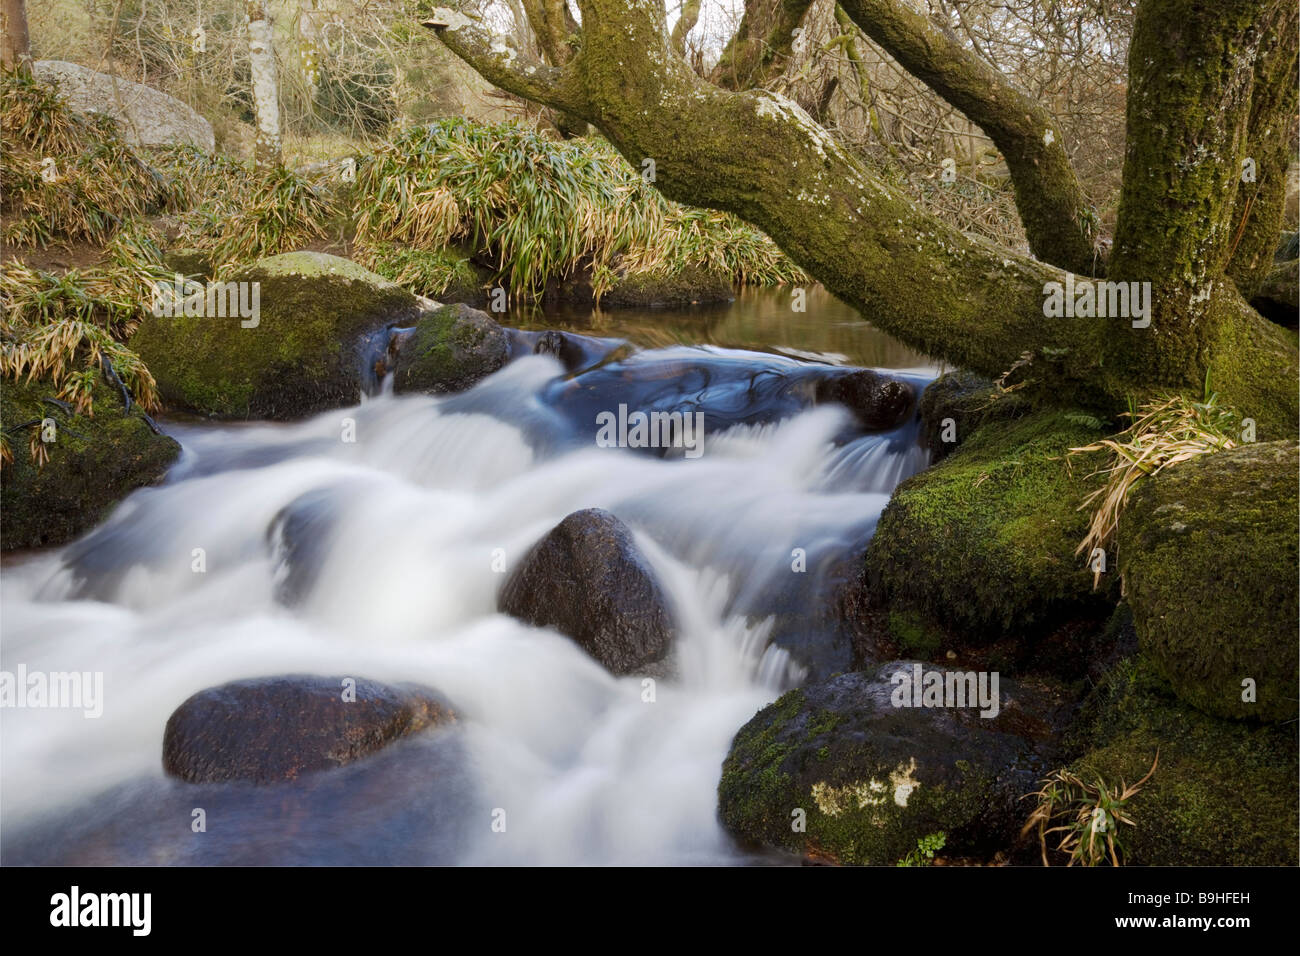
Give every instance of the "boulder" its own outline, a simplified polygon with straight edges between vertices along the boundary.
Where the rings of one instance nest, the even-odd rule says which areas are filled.
[[[485,313],[459,303],[444,306],[420,316],[413,329],[403,331],[394,339],[394,392],[422,392],[438,394],[457,392],[468,388],[503,366],[509,357],[508,339],[504,330]]]
[[[127,141],[138,146],[192,145],[210,154],[214,152],[215,140],[211,124],[189,106],[177,99],[150,87],[66,61],[38,60],[33,65],[33,73],[40,80],[55,84],[74,110],[106,114],[116,121]]]
[[[899,484],[881,516],[867,553],[854,603],[864,610],[886,611],[884,624],[904,654],[928,654],[942,648],[958,650],[1011,638],[1023,643],[1036,642],[1079,621],[1101,622],[1111,613],[1117,577],[1112,566],[1096,592],[1084,557],[1074,553],[1088,529],[1088,513],[1077,508],[1096,483],[1090,461],[1065,462],[1069,448],[1090,443],[1105,433],[1106,424],[1081,411],[1045,410],[984,421],[939,463]]]
[[[906,856],[923,836],[943,832],[949,852],[988,857],[1013,842],[1024,814],[1018,798],[1032,790],[1053,756],[1054,741],[1069,704],[1052,688],[1026,686],[998,679],[997,714],[982,718],[978,706],[896,706],[903,688],[894,675],[915,676],[918,661],[893,661],[871,672],[846,673],[790,692],[759,712],[737,733],[723,767],[718,791],[723,825],[743,842],[844,864],[892,865]]]
[[[598,508],[571,513],[528,552],[499,595],[498,609],[538,627],[553,627],[575,640],[587,653],[617,675],[637,672],[665,659],[672,645],[674,622],[666,597],[635,543],[629,529],[615,516]]]
[[[1297,535],[1299,447],[1295,440],[1244,445],[1191,459],[1137,485],[1120,520],[1120,560],[1125,593],[1131,606],[1142,652],[1185,702],[1219,717],[1275,722],[1296,720],[1298,691],[1296,645],[1300,626]],[[1253,681],[1253,694],[1247,693],[1245,681]]]
[[[1126,866],[1297,866],[1300,837],[1296,780],[1300,772],[1294,726],[1249,724],[1212,717],[1178,700],[1170,683],[1141,655],[1121,662],[1102,682],[1084,707],[1084,717],[1071,736],[1080,740],[1086,752],[1070,768],[1089,783],[1099,779],[1114,790],[1136,782],[1148,773],[1158,752],[1159,761],[1149,782],[1129,801],[1126,813],[1136,824],[1123,830]]]
[[[916,404],[915,391],[909,383],[868,369],[857,369],[834,372],[817,379],[814,388],[814,399],[818,404],[835,403],[848,407],[864,428],[875,431],[889,430],[901,426],[913,416]]]
[[[387,326],[412,324],[421,311],[413,294],[348,260],[317,252],[294,252],[263,259],[226,277],[228,283],[257,283],[259,309],[256,318],[206,316],[176,317],[146,315],[131,339],[131,346],[149,366],[165,402],[209,416],[230,419],[260,418],[290,420],[358,402],[366,376],[360,343],[365,334]]]
[[[389,686],[365,679],[355,679],[354,699],[347,699],[350,678],[291,675],[235,681],[201,691],[184,701],[168,718],[163,741],[164,771],[192,784],[239,780],[267,784],[296,779],[302,774],[347,765],[423,729],[456,721],[454,712],[434,690],[416,685]]]
[[[60,545],[95,526],[133,489],[153,483],[160,479],[181,451],[178,442],[156,431],[134,402],[128,414],[119,393],[106,383],[97,388],[92,417],[77,414],[55,398],[59,390],[47,381],[17,382],[5,377],[0,383],[0,424],[9,443],[13,460],[0,467],[0,546],[3,550]],[[47,418],[53,422],[53,440],[44,445],[49,457],[42,467],[32,460],[28,446]]]

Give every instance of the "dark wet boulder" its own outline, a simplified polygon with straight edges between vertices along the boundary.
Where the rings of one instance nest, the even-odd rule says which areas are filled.
[[[696,266],[686,266],[669,272],[620,272],[602,292],[598,304],[608,308],[682,308],[693,305],[726,302],[735,297],[734,287],[730,278],[705,268]],[[550,283],[544,293],[547,300],[587,306],[597,304],[591,273],[587,270]]]
[[[135,403],[128,413],[118,391],[105,383],[96,389],[93,418],[75,413],[71,406],[57,400],[58,388],[47,381],[16,382],[6,378],[0,384],[0,421],[13,458],[0,469],[0,545],[4,550],[60,545],[97,525],[132,489],[158,482],[181,451],[177,441],[156,432]],[[48,457],[42,466],[31,458],[30,441],[44,434],[53,440],[40,443]]]
[[[193,784],[240,780],[263,784],[296,779],[302,774],[347,765],[419,730],[455,721],[453,710],[434,690],[416,685],[386,685],[360,678],[289,675],[236,681],[201,691],[187,699],[171,715],[164,731],[163,762],[165,772]]]
[[[986,422],[1007,421],[1027,413],[1030,408],[1017,392],[1003,392],[998,390],[992,381],[964,370],[955,370],[938,377],[923,390],[919,404],[922,440],[931,453],[933,464],[941,460]]]
[[[400,331],[393,344],[394,391],[442,394],[463,391],[502,367],[508,359],[509,350],[506,332],[486,314],[458,302],[422,314],[412,329]]]
[[[851,411],[864,428],[875,431],[889,430],[904,424],[914,413],[916,402],[915,391],[909,383],[868,369],[855,370],[832,373],[818,379],[814,387],[814,399],[818,404],[835,403],[843,405]]]
[[[420,313],[419,302],[410,292],[348,260],[317,252],[294,252],[263,259],[226,277],[227,283],[246,283],[245,311],[252,312],[252,288],[258,289],[256,315],[244,318],[224,303],[227,316],[145,316],[129,342],[151,370],[166,403],[217,418],[292,420],[359,401],[365,379],[360,342],[367,333],[386,326],[410,325]]]
[[[919,703],[894,675],[916,676],[917,661],[895,661],[870,672],[851,672],[790,692],[759,712],[737,733],[723,766],[718,795],[724,827],[743,842],[839,863],[892,865],[906,856],[923,836],[944,832],[950,853],[988,857],[1014,842],[1024,814],[1019,798],[1033,789],[1054,755],[1055,740],[1071,704],[1053,689],[998,680],[997,695],[986,675],[986,702],[997,698],[997,714],[983,718],[979,706],[896,706],[895,701]]]
[[[593,337],[554,329],[541,331],[507,329],[511,360],[527,355],[549,355],[555,357],[564,367],[566,372],[575,374],[594,367],[621,350],[626,350],[627,342],[621,339]]]
[[[1297,583],[1297,518],[1300,471],[1296,441],[1246,444],[1186,461],[1138,484],[1120,520],[1120,561],[1126,596],[1132,607],[1141,651],[1187,703],[1219,717],[1275,722],[1296,720],[1298,690],[1296,649],[1300,623],[1300,587]]]
[[[585,651],[614,674],[629,674],[666,659],[673,639],[673,618],[665,595],[635,543],[630,530],[615,516],[598,508],[571,513],[530,550],[499,594],[498,607],[502,612],[539,627],[553,627],[575,640]]]

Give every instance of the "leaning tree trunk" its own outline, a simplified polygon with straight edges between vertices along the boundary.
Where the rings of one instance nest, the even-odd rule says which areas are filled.
[[[1115,278],[1152,282],[1154,303],[1149,325],[1138,329],[1126,318],[1047,318],[1046,284],[1075,282],[1063,269],[973,238],[926,214],[841,146],[792,101],[762,90],[727,92],[697,77],[670,47],[661,0],[583,0],[580,52],[562,68],[533,64],[458,11],[440,8],[429,23],[446,45],[492,83],[524,97],[583,116],[599,128],[634,165],[653,157],[659,191],[680,202],[730,211],[767,232],[793,260],[881,328],[923,352],[996,377],[1013,366],[1055,398],[1121,410],[1129,400],[1174,390],[1199,390],[1208,371],[1224,397],[1243,408],[1268,409],[1254,416],[1264,437],[1293,434],[1297,417],[1296,356],[1285,335],[1251,311],[1225,277],[1223,232],[1236,192],[1220,164],[1239,169],[1259,35],[1248,24],[1262,20],[1272,1],[1220,0],[1228,12],[1208,12],[1199,0],[1145,0],[1136,39],[1129,102],[1129,147]],[[1240,64],[1236,74],[1214,72],[1225,54]],[[1197,80],[1202,55],[1210,58],[1211,77]],[[1195,25],[1196,33],[1170,34],[1178,23]]]
[[[272,26],[267,13],[265,0],[247,0],[248,34],[252,93],[254,102],[257,130],[255,146],[255,164],[260,168],[280,165],[282,146],[278,96],[279,92],[274,49],[272,39]]]
[[[3,5],[0,9],[3,13],[2,36],[0,43],[0,64],[6,69],[30,73],[31,61],[28,27],[25,8],[25,0],[3,0]]]

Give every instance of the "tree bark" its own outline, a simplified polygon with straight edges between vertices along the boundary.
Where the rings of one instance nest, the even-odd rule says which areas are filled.
[[[744,13],[738,29],[723,51],[710,79],[721,88],[737,91],[762,86],[781,72],[791,52],[795,37],[794,33],[811,5],[811,0],[746,0]]]
[[[1255,69],[1244,166],[1231,221],[1233,225],[1228,272],[1243,297],[1249,300],[1256,294],[1271,271],[1283,221],[1287,185],[1286,176],[1295,135],[1298,86],[1296,81],[1297,57],[1300,46],[1300,8],[1291,3],[1278,3],[1267,23]]]
[[[636,167],[646,157],[656,160],[656,188],[675,201],[730,211],[766,231],[791,258],[883,330],[925,353],[994,377],[1015,365],[1058,400],[1092,402],[1116,411],[1128,401],[1175,388],[1198,391],[1213,365],[1216,387],[1234,401],[1270,409],[1257,417],[1263,436],[1294,432],[1297,411],[1295,350],[1279,348],[1285,338],[1247,307],[1222,275],[1222,252],[1210,255],[1222,288],[1211,309],[1188,305],[1186,272],[1198,238],[1166,234],[1162,227],[1195,234],[1198,208],[1167,215],[1148,233],[1134,228],[1143,215],[1160,215],[1166,192],[1180,206],[1184,157],[1197,155],[1197,136],[1224,137],[1212,150],[1241,146],[1249,89],[1225,98],[1214,88],[1170,101],[1160,75],[1196,76],[1198,40],[1188,39],[1187,59],[1170,61],[1160,49],[1158,22],[1188,20],[1187,7],[1201,12],[1200,30],[1223,27],[1194,0],[1146,0],[1150,12],[1135,45],[1151,62],[1139,68],[1130,98],[1130,142],[1149,159],[1142,169],[1126,170],[1125,242],[1120,275],[1169,287],[1153,294],[1155,304],[1148,328],[1132,329],[1129,318],[1046,318],[1046,283],[1068,281],[1064,270],[969,237],[916,207],[843,148],[792,101],[767,91],[727,92],[697,77],[670,47],[660,0],[583,0],[582,50],[563,70],[528,63],[461,14],[440,10],[438,35],[449,48],[493,83],[537,101],[578,113],[597,126]],[[1222,162],[1201,174],[1223,189]],[[1235,47],[1249,78],[1254,48]],[[1217,202],[1225,222],[1234,193]],[[1186,122],[1172,122],[1183,110],[1196,114]],[[1234,169],[1241,156],[1228,153]]]
[[[279,91],[271,24],[267,14],[265,0],[247,0],[248,29],[251,81],[257,128],[255,148],[255,163],[259,168],[279,165],[281,161],[282,145],[278,97]]]
[[[683,0],[678,19],[674,25],[671,37],[671,42],[673,47],[679,55],[685,55],[686,49],[686,37],[698,22],[701,9],[701,0]]]
[[[3,5],[0,9],[3,13],[3,41],[0,45],[0,64],[6,69],[27,73],[31,72],[31,60],[29,34],[24,0],[3,0]]]

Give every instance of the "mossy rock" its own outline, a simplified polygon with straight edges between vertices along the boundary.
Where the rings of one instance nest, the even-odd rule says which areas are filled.
[[[700,267],[689,266],[667,274],[626,272],[618,276],[600,298],[599,305],[611,308],[669,308],[730,301],[736,294],[730,278]],[[546,300],[587,305],[594,305],[594,291],[589,271],[550,282],[545,293]]]
[[[1080,727],[1091,748],[1071,768],[1089,783],[1099,777],[1108,785],[1132,784],[1147,774],[1158,751],[1159,761],[1152,779],[1128,804],[1135,826],[1125,828],[1126,864],[1142,866],[1241,865],[1296,865],[1298,840],[1297,745],[1294,727],[1245,724],[1209,716],[1176,699],[1172,688],[1150,663],[1139,657],[1122,662],[1107,678],[1087,706],[1089,716]]]
[[[1121,572],[1143,652],[1186,702],[1220,717],[1269,721],[1295,720],[1297,713],[1297,635],[1300,631],[1297,530],[1298,496],[1298,446],[1295,440],[1244,445],[1187,461],[1137,485],[1120,522]],[[1255,701],[1243,701],[1243,680],[1255,681]]]
[[[1300,320],[1300,262],[1293,258],[1288,261],[1275,263],[1251,301],[1251,305],[1267,318],[1275,322],[1294,328]]]
[[[157,481],[180,452],[180,446],[172,438],[154,433],[136,406],[126,415],[119,395],[108,385],[97,388],[92,417],[74,414],[42,399],[56,397],[58,389],[47,382],[18,383],[7,379],[0,382],[0,425],[5,431],[14,460],[0,468],[0,546],[3,550],[60,545],[98,524],[124,496],[134,489]],[[30,458],[29,441],[40,429],[39,421],[53,419],[55,439],[45,445],[50,459],[40,468]]]
[[[962,369],[943,374],[923,390],[919,404],[922,426],[922,438],[932,454],[932,464],[946,457],[983,424],[990,421],[1010,419],[1025,415],[1030,408],[1017,392],[1000,392],[990,380]]]
[[[261,260],[226,277],[227,282],[259,282],[261,307],[255,323],[246,328],[240,317],[145,317],[130,342],[154,376],[165,402],[216,418],[291,420],[358,401],[364,380],[359,342],[366,333],[387,326],[410,324],[419,313],[419,302],[410,292],[348,260],[317,252],[294,252]]]
[[[1025,411],[1018,418],[1000,413],[978,425],[946,459],[900,484],[882,515],[866,555],[859,600],[867,607],[889,609],[890,636],[901,646],[918,649],[942,646],[952,649],[988,644],[1006,637],[1036,640],[1073,621],[1104,619],[1113,603],[1115,574],[1104,575],[1098,592],[1083,557],[1074,553],[1087,532],[1088,515],[1077,507],[1095,484],[1086,478],[1093,466],[1087,461],[1065,462],[1068,449],[1095,441],[1103,432],[1103,423],[1085,413],[1056,410]]]
[[[394,392],[452,393],[468,388],[504,365],[509,357],[508,339],[504,330],[486,314],[462,304],[453,304],[422,314],[412,330],[402,333],[397,342],[394,369]]]
[[[688,267],[665,276],[642,273],[629,273],[621,276],[601,298],[600,304],[605,307],[623,308],[632,307],[678,307],[696,304],[724,302],[734,298],[734,289],[730,279],[699,267]]]
[[[1000,681],[1001,710],[992,718],[979,717],[978,708],[894,706],[894,673],[913,670],[914,662],[897,661],[870,672],[848,673],[790,692],[759,712],[737,733],[723,767],[718,793],[723,826],[743,842],[848,864],[892,865],[905,856],[924,835],[944,831],[951,852],[990,856],[1013,841],[1022,814],[1017,802],[1052,762],[1056,733],[1066,710],[1053,693]]]

